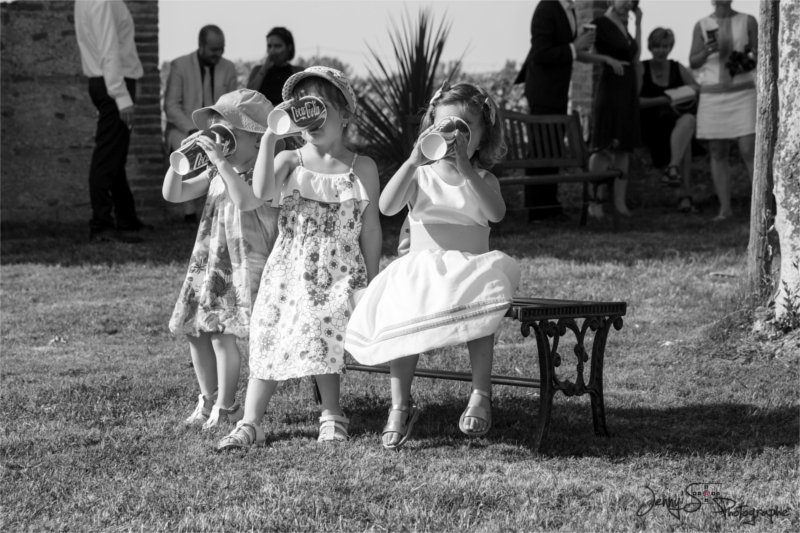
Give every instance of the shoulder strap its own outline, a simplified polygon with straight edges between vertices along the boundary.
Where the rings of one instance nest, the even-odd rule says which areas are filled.
[[[354,154],[349,171],[349,173],[353,173],[354,172],[354,168],[358,154],[354,153]]]
[[[300,166],[304,166],[301,150],[297,148],[296,152],[299,159]]]

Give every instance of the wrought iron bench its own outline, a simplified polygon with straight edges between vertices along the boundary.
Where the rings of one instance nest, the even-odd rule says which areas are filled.
[[[554,395],[560,390],[567,396],[590,395],[594,429],[596,435],[607,436],[603,391],[603,368],[606,343],[610,327],[621,330],[627,306],[626,302],[598,302],[529,298],[515,298],[506,316],[520,322],[522,336],[528,337],[532,329],[536,339],[539,363],[539,379],[513,376],[492,375],[492,384],[540,388],[537,426],[532,447],[538,451],[548,430]],[[575,382],[559,378],[555,370],[565,362],[559,350],[560,340],[568,331],[572,332],[576,343],[572,351],[575,357],[576,371]],[[414,376],[429,378],[466,381],[471,381],[471,373],[418,368]],[[346,364],[346,370],[379,373],[389,373],[389,366],[369,366],[357,364]],[[583,345],[588,330],[594,334],[590,353]],[[584,370],[587,363],[589,367],[588,383],[584,376]]]
[[[589,203],[597,200],[594,187],[590,194],[590,184],[606,184],[609,188],[605,201],[611,202],[612,223],[615,230],[618,226],[618,217],[612,203],[614,179],[622,175],[621,171],[614,169],[598,172],[591,172],[588,168],[589,151],[585,143],[578,114],[564,115],[531,115],[502,109],[499,114],[504,122],[506,144],[508,148],[506,158],[492,170],[498,177],[501,186],[561,183],[583,183],[583,188],[580,224],[586,226]],[[560,172],[540,175],[505,176],[508,169],[538,169],[558,168]]]

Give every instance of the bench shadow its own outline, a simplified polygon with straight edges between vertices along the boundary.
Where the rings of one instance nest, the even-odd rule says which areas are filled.
[[[606,408],[608,437],[595,436],[588,397],[565,403],[557,396],[552,411],[549,431],[540,450],[542,455],[556,457],[632,457],[650,453],[688,455],[743,455],[762,452],[766,448],[795,447],[800,443],[800,413],[791,406],[769,409],[741,403],[697,404],[674,408]],[[504,397],[494,403],[492,430],[484,437],[472,439],[460,433],[457,426],[464,404],[461,399],[439,403],[426,404],[414,429],[414,438],[424,442],[423,448],[450,447],[455,439],[478,447],[504,443],[532,447],[538,412],[538,399]],[[353,426],[352,434],[380,434],[386,419],[386,401],[358,401],[347,406],[348,413],[359,422]]]

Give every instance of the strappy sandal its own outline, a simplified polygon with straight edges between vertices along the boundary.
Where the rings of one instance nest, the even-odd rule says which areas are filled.
[[[209,418],[216,399],[216,392],[212,397],[208,398],[199,393],[198,398],[198,402],[192,414],[183,421],[183,425],[188,426],[201,426],[205,424]]]
[[[347,417],[336,415],[324,415],[319,418],[320,426],[319,431],[318,442],[322,442],[345,441],[349,439],[349,435],[348,430],[350,421]]]
[[[243,421],[239,421],[236,425],[235,429],[228,435],[220,440],[216,448],[217,452],[247,448],[258,445],[263,445],[265,442],[265,435],[263,430],[257,425],[247,423]]]
[[[225,408],[218,405],[214,405],[208,418],[205,422],[202,427],[205,430],[211,429],[224,424],[228,424],[237,422],[243,418],[244,414],[244,410],[238,403],[234,403],[234,405],[229,408]]]
[[[662,184],[673,188],[677,188],[681,186],[681,175],[678,167],[673,165],[667,167],[663,170],[663,174],[661,180]]]
[[[389,411],[389,416],[393,412],[399,412],[406,413],[406,419],[404,423],[394,420],[388,420],[382,431],[382,436],[391,433],[396,433],[402,436],[396,443],[388,444],[382,440],[382,446],[386,449],[399,451],[408,440],[411,434],[414,425],[418,417],[419,413],[415,405],[411,404],[410,406],[406,407],[397,406],[393,405]]]
[[[483,436],[490,430],[492,423],[491,400],[491,393],[478,389],[473,389],[470,396],[467,407],[462,414],[459,420],[459,428],[461,432],[469,436]],[[467,417],[476,418],[485,422],[486,426],[483,430],[477,431],[470,429],[465,426],[465,420]],[[471,403],[476,396],[485,398],[489,400],[489,409],[482,407],[476,403]]]

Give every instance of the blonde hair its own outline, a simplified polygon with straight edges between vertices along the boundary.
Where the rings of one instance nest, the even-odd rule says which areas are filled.
[[[503,122],[498,115],[497,107],[494,101],[486,91],[480,87],[471,83],[462,82],[451,86],[446,81],[432,98],[421,122],[420,133],[432,125],[437,106],[444,105],[459,105],[483,118],[484,133],[478,148],[472,158],[472,163],[486,169],[491,168],[505,156],[507,149],[504,137]]]

